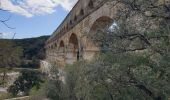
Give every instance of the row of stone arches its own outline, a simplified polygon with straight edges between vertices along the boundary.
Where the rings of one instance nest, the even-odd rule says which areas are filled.
[[[66,46],[63,41],[60,42],[60,46],[60,50],[62,50],[63,54],[67,54],[63,56],[66,57],[66,58],[69,64],[70,63],[76,61],[82,58],[83,59],[84,59],[82,55],[88,59],[91,58],[93,57],[90,57],[94,55],[96,51],[95,52],[95,48],[100,48],[100,47],[102,44],[98,42],[91,40],[89,37],[85,40],[87,40],[87,43],[82,43],[85,44],[85,45],[82,45],[79,40],[82,40],[77,38],[80,38],[74,33],[73,32],[69,38],[68,44],[66,48]],[[103,16],[99,18],[95,21],[90,29],[90,30],[87,35],[91,37],[91,38],[93,37],[97,37],[94,35],[96,35],[98,31],[102,31],[107,29],[113,22],[114,21],[110,18],[106,16]],[[63,48],[65,45],[65,50],[61,48]],[[83,48],[84,50],[81,49]],[[84,46],[86,45],[86,47]]]
[[[66,35],[62,41],[62,37],[57,43],[57,47],[50,50],[56,51],[57,53],[57,57],[56,62],[59,63],[63,64],[65,63],[70,64],[82,58],[83,59],[88,59],[92,58],[93,54],[94,56],[96,52],[93,48],[96,48],[94,47],[99,46],[98,43],[91,41],[89,37],[88,39],[86,36],[86,43],[82,43],[80,42],[85,42],[81,40],[77,33],[73,33],[69,35]],[[89,31],[87,35],[92,35],[92,37],[95,37],[95,35],[98,31],[99,30],[104,29],[111,25],[113,22],[112,18],[105,16],[103,16],[96,19],[91,26]],[[67,38],[69,39],[66,39]]]
[[[80,59],[79,55],[80,57],[79,48],[79,44],[77,35],[74,33],[72,33],[67,44],[63,42],[65,41],[61,40],[59,44],[58,53],[57,62],[61,63],[60,64],[64,63],[68,63],[70,64],[74,62],[75,61],[79,60]]]
[[[67,48],[67,52],[70,51],[70,52],[77,51],[78,47],[78,39],[76,34],[74,33],[72,33],[69,39],[69,41],[67,45],[66,46],[66,42],[65,44],[63,40],[62,39],[59,43],[59,45],[57,50],[62,53],[63,52],[65,52],[66,50],[65,49]]]
[[[79,19],[80,21],[82,17],[83,18],[85,15],[85,11],[88,11],[90,9],[91,11],[94,7],[94,1],[93,0],[89,0],[89,2],[87,6],[88,7],[81,8],[79,12],[79,14],[75,14],[73,18],[69,19],[71,20],[59,31],[60,35],[61,33],[67,31],[65,30],[69,30],[69,28],[72,28],[73,24],[77,22]],[[85,10],[85,8],[86,8],[86,9]],[[88,8],[88,9],[87,10],[87,8]]]

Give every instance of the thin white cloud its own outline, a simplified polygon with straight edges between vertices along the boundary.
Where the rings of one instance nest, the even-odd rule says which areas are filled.
[[[0,33],[0,38],[11,38],[13,34],[12,32],[6,33],[8,32],[4,32]]]
[[[39,15],[50,14],[56,11],[55,7],[59,6],[63,7],[66,11],[72,10],[71,9],[73,6],[77,1],[78,0],[1,0],[1,8],[7,10],[8,10],[13,13],[15,13],[26,16],[27,17],[31,17],[35,15]]]

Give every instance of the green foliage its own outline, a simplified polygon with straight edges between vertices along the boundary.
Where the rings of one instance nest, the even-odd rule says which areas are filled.
[[[47,81],[46,81],[40,85],[40,89],[37,89],[35,85],[29,92],[29,97],[30,95],[29,100],[42,100],[46,98],[46,94],[47,88],[46,89],[47,83]]]
[[[47,98],[49,98],[53,100],[67,100],[68,96],[67,98],[67,93],[65,89],[64,84],[60,79],[59,74],[59,70],[55,68],[54,67],[51,71],[50,77],[47,81],[46,88],[46,94]]]
[[[42,36],[37,38],[21,39],[17,39],[12,42],[15,42],[19,47],[20,45],[23,49],[23,55],[22,60],[23,58],[21,65],[21,67],[28,68],[38,68],[39,66],[39,60],[44,59],[45,57],[45,50],[44,45],[45,47],[45,42],[48,38],[50,36]]]
[[[1,49],[0,56],[0,66],[1,68],[5,67],[9,67],[7,68],[12,67],[19,66],[21,61],[22,52],[22,48],[13,43],[9,41],[6,41],[0,40],[0,51]]]
[[[47,93],[47,97],[48,97],[54,100],[62,100],[60,96],[61,89],[62,85],[61,87],[61,82],[59,81],[54,81],[50,80],[49,83]]]
[[[44,82],[43,78],[41,77],[43,77],[40,72],[32,71],[23,71],[21,75],[22,76],[19,76],[15,82],[14,81],[13,85],[10,86],[8,90],[10,94],[11,92],[14,96],[19,95],[17,94],[21,92],[25,95],[28,95],[29,92],[32,87],[36,87],[36,89],[39,89],[41,84],[42,83]]]
[[[44,45],[45,47],[45,41],[50,37],[48,36],[43,36],[36,38],[22,39],[17,39],[12,41],[15,42],[17,45],[22,47],[23,49],[23,58],[27,60],[40,59],[44,59],[45,55],[45,50]]]
[[[9,93],[0,93],[0,100],[2,100],[7,99],[12,97],[13,96]]]
[[[21,39],[9,40],[1,39],[0,42],[0,48],[1,50],[0,55],[3,55],[1,56],[0,57],[0,67],[16,67],[33,68],[38,68],[39,66],[39,60],[45,58],[45,49],[44,47],[46,39],[47,41],[48,36],[42,36],[42,37],[26,39]]]
[[[78,99],[87,100],[166,100],[170,97],[169,78],[169,67],[168,63],[169,59],[165,58],[160,59],[162,61],[155,62],[153,62],[151,58],[148,57],[147,53],[142,54],[138,53],[131,53],[133,52],[128,53],[114,54],[110,52],[109,52],[102,55],[94,61],[89,63],[82,61],[79,62],[71,66],[68,66],[66,69],[67,76],[66,77],[66,84],[63,86],[67,87],[66,93],[68,93],[69,100],[74,100]],[[161,64],[163,59],[163,62],[166,64]]]
[[[1,85],[5,86],[7,78],[6,79],[6,75],[7,69],[5,68],[10,68],[18,66],[22,65],[21,64],[22,48],[18,46],[12,42],[8,41],[0,40],[0,68],[2,68],[4,69],[1,69],[2,75],[0,77],[0,85],[3,86]]]

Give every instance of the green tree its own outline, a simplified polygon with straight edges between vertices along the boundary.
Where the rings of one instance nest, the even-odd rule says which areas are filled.
[[[61,79],[60,72],[57,68],[56,69],[55,67],[51,69],[51,75],[50,73],[48,80],[47,78],[46,92],[47,98],[49,98],[53,100],[70,100],[68,99],[68,95],[69,91],[68,93],[67,88]]]
[[[3,77],[1,82],[3,82],[0,84],[4,84],[5,79],[6,75],[6,69],[9,68],[16,67],[20,66],[22,53],[22,49],[21,48],[17,46],[13,43],[9,41],[4,40],[0,40],[0,68],[3,68]]]
[[[34,71],[23,71],[21,72],[21,76],[19,76],[13,84],[14,85],[12,85],[8,88],[8,92],[12,93],[14,96],[17,96],[20,92],[24,94],[22,95],[28,95],[30,90],[32,89],[30,88],[36,87],[37,91],[40,87],[41,83],[45,82],[44,81],[40,72]]]
[[[170,16],[168,12],[168,2],[164,2],[162,3],[157,0],[147,0],[149,1],[134,0],[124,1],[126,0],[122,0],[118,1],[124,5],[123,13],[119,15],[119,19],[115,21],[116,25],[113,32],[107,29],[99,31],[95,35],[96,38],[93,38],[94,41],[98,41],[102,42],[101,49],[106,52],[101,52],[101,57],[98,58],[93,62],[85,66],[79,65],[83,70],[82,78],[79,84],[81,88],[82,87],[81,83],[87,83],[85,87],[88,86],[88,89],[92,89],[90,93],[90,100],[94,100],[97,96],[103,100],[100,94],[96,96],[95,91],[101,88],[104,91],[106,91],[106,97],[110,97],[111,100],[145,100],[166,100],[170,97],[169,78],[170,72],[169,68],[170,66],[169,62],[170,58],[170,30],[170,19],[169,21]],[[89,97],[86,92],[79,90],[80,93],[83,92],[85,96]],[[148,15],[149,12],[152,15]]]
[[[21,48],[17,46],[13,43],[9,41],[4,40],[0,40],[0,52],[1,50],[0,55],[0,66],[1,68],[6,67],[10,68],[11,67],[15,67],[20,65],[21,58],[22,54],[22,50]]]

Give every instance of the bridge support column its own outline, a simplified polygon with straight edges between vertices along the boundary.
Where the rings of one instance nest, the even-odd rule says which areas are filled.
[[[99,53],[99,49],[95,48],[91,49],[88,49],[84,50],[83,57],[85,60],[90,60],[94,59],[95,56]]]
[[[66,54],[66,64],[72,64],[78,60],[78,51],[77,50],[73,51],[74,50],[69,50]]]

